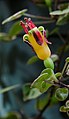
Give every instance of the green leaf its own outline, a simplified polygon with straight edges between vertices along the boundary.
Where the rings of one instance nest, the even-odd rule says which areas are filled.
[[[36,88],[31,88],[30,92],[28,96],[28,99],[34,99],[41,95],[41,92],[38,92],[40,91]]]
[[[38,110],[42,110],[47,103],[48,103],[48,98],[49,100],[50,93],[47,93],[47,94],[43,96],[38,98],[36,102],[36,107]]]
[[[51,12],[50,11],[50,15],[63,15],[69,13],[69,8],[67,8],[65,9],[61,11],[62,10],[58,10]]]
[[[23,29],[22,28],[20,25],[20,21],[16,21],[18,22],[14,23],[9,31],[9,35],[12,36],[10,37],[18,35]]]
[[[23,86],[23,95],[26,96],[29,94],[30,90],[30,83],[26,84]]]
[[[69,115],[69,100],[68,100],[65,105],[66,106],[61,106],[60,109],[61,112],[67,112],[68,117]]]
[[[49,9],[49,11],[51,11],[52,1],[53,0],[45,0],[45,2]]]
[[[66,103],[66,108],[67,114],[69,117],[69,100],[67,100]]]
[[[34,81],[31,86],[32,88],[36,88],[39,89],[40,92],[43,93],[49,89],[53,84],[52,85],[53,81],[57,81],[57,80],[54,74],[52,69],[48,68],[44,70],[43,70],[38,78],[34,80]],[[52,82],[52,83],[51,84],[51,82]]]
[[[68,96],[68,89],[66,88],[58,88],[55,93],[56,98],[60,101],[64,101]]]
[[[59,17],[56,24],[59,25],[63,25],[67,23],[68,21],[69,23],[69,14],[64,14],[66,15],[60,16]]]
[[[52,54],[51,57],[52,61],[54,62],[58,60],[59,59],[58,55],[54,54]]]
[[[2,89],[0,89],[0,94],[4,93],[11,90],[19,87],[21,85],[17,84],[16,85],[10,86],[6,88]]]
[[[65,49],[65,52],[69,51],[69,45],[68,43]]]
[[[50,15],[61,15],[62,13],[62,11],[58,10],[56,11],[50,12]]]
[[[11,39],[8,34],[0,32],[0,41],[10,41]]]
[[[40,91],[36,88],[31,88],[30,84],[25,84],[23,87],[23,97],[24,101],[37,98],[37,97],[41,95],[41,92],[38,92]]]
[[[12,112],[8,113],[8,114],[5,119],[21,119],[21,115],[19,113],[15,112]]]
[[[51,105],[54,105],[58,103],[58,100],[56,98],[54,94],[53,95],[51,98]]]
[[[67,63],[69,63],[69,57],[67,57],[66,60]]]
[[[67,8],[68,8],[68,3],[64,3],[66,4],[59,4],[58,8],[61,10],[63,10]]]
[[[69,77],[69,64],[66,69],[66,73]]]
[[[60,112],[66,112],[66,107],[65,106],[61,106],[60,108]]]
[[[67,100],[66,103],[66,107],[69,107],[69,100]]]
[[[13,36],[12,34],[12,36],[8,33],[6,33],[0,32],[0,41],[8,42],[13,40],[17,37],[15,36]]]
[[[43,93],[49,89],[50,86],[51,88],[52,84],[47,83],[44,81],[48,79],[48,74],[45,73],[41,75],[33,82],[31,86],[32,88],[36,88],[39,89],[40,92]]]
[[[54,73],[52,69],[51,68],[47,68],[45,69],[40,73],[42,74],[46,73],[47,74],[50,81],[56,81],[54,82],[58,81],[57,78],[56,78]]]
[[[44,65],[46,68],[50,68],[54,70],[54,64],[52,59],[50,58],[46,58],[48,59],[44,60]]]
[[[69,107],[63,106],[61,106],[60,109],[61,112],[68,112],[69,111]]]
[[[32,64],[38,61],[39,60],[37,56],[34,56],[30,58],[27,62],[27,64]]]
[[[52,3],[52,0],[45,0],[46,5],[49,7],[51,7]]]
[[[23,9],[25,10],[22,10],[16,13],[3,21],[2,24],[4,24],[8,22],[12,21],[19,18],[23,15],[24,15],[25,12],[27,12],[27,9]]]
[[[61,77],[62,73],[58,72],[55,74],[56,78],[57,78]]]

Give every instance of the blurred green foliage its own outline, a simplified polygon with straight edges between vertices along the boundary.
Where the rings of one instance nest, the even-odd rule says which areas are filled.
[[[44,68],[40,74],[33,82],[27,83],[21,86],[22,96],[24,101],[25,101],[33,99],[37,99],[36,104],[37,111],[38,109],[40,113],[43,114],[43,112],[48,106],[53,105],[57,103],[59,102],[57,101],[64,101],[68,97],[69,91],[69,85],[64,82],[65,80],[66,82],[68,78],[69,80],[69,76],[66,73],[67,66],[69,65],[69,56],[66,60],[66,62],[61,71],[60,67],[61,69],[61,64],[63,60],[63,57],[65,53],[69,52],[69,38],[69,34],[64,35],[68,37],[64,38],[60,32],[60,27],[64,25],[68,24],[69,20],[69,4],[67,4],[63,3],[63,5],[59,3],[58,5],[56,1],[50,0],[45,0],[41,1],[37,0],[36,1],[32,0],[37,4],[38,3],[47,6],[49,11],[49,17],[36,16],[32,14],[28,14],[28,10],[26,9],[24,9],[16,13],[2,22],[2,24],[5,24],[14,20],[15,20],[15,22],[8,31],[7,33],[1,32],[0,33],[0,41],[3,42],[9,42],[16,39],[18,36],[21,37],[22,37],[22,29],[20,25],[20,21],[19,18],[26,16],[33,18],[39,19],[39,20],[41,19],[43,24],[48,23],[46,22],[53,23],[54,21],[55,27],[50,31],[49,32],[47,28],[47,36],[48,38],[51,37],[56,34],[63,42],[64,44],[60,47],[58,47],[57,52],[54,53],[56,54],[52,54],[50,59],[48,61],[48,59],[44,61]],[[21,114],[20,114],[16,112],[11,112],[4,118],[0,118],[3,119],[22,119]],[[65,105],[60,107],[60,111],[62,112],[66,112],[69,117],[69,101],[67,101]],[[10,86],[6,88],[2,89],[0,89],[0,93],[4,93],[20,86],[19,84],[15,84],[17,85]],[[27,63],[28,65],[36,63],[38,61],[39,63],[39,60],[37,56],[34,56],[30,58]],[[53,2],[56,6],[54,11]],[[52,88],[55,87],[54,89],[56,89],[53,92]],[[44,95],[43,97],[39,97],[42,95]],[[69,32],[68,30],[67,34]],[[3,84],[3,82],[0,83]],[[51,93],[50,91],[51,89]]]

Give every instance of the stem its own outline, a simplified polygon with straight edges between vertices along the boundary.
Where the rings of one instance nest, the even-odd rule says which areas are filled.
[[[64,84],[64,83],[59,81],[58,83],[61,87],[65,87],[69,89],[69,85]]]
[[[48,17],[38,16],[30,14],[24,13],[24,17],[25,16],[33,18],[36,18],[45,20],[49,20],[52,19]]]
[[[59,82],[52,81],[54,82],[50,82],[46,80],[45,81],[45,82],[53,85],[53,86],[60,87],[65,87],[69,89],[69,85],[64,84],[64,83],[59,80],[57,81]]]
[[[65,42],[65,41],[61,34],[58,32],[57,33],[57,34],[62,41],[64,44]]]
[[[64,54],[65,49],[68,43],[68,39],[65,44],[63,46],[61,52],[60,50],[59,59],[61,60],[58,60],[57,64],[57,68],[56,72],[60,71],[60,64],[61,62],[60,61],[62,61]]]
[[[69,0],[65,0],[61,1],[58,1],[58,5],[59,4],[69,3]]]
[[[63,76],[63,75],[68,63],[66,62],[61,73],[61,75],[60,80]]]
[[[53,86],[60,87],[65,87],[69,89],[69,85],[64,84],[64,83],[59,80],[57,81],[59,82],[52,81],[54,82],[50,82],[46,80],[45,81],[45,82],[53,85]]]
[[[36,118],[34,119],[41,119],[42,116],[45,110],[47,109],[51,102],[51,98],[53,94],[54,88],[53,86],[52,89],[51,89],[49,98],[48,102],[40,112]]]
[[[58,4],[64,4],[64,3],[69,3],[69,0],[63,0],[63,1],[58,0]],[[41,1],[38,1],[37,0],[35,1],[35,0],[31,0],[37,4],[39,4],[41,2],[42,5],[42,2]],[[55,0],[52,0],[52,4],[54,4],[55,3]],[[44,2],[43,3],[44,3]]]
[[[55,0],[54,6],[54,10],[58,9],[57,8],[57,6],[58,0]]]
[[[50,20],[48,21],[43,21],[33,22],[36,24],[46,24],[55,22],[55,20]]]

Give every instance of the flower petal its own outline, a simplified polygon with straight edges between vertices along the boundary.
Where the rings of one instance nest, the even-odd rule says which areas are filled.
[[[43,43],[43,39],[42,34],[38,29],[36,26],[33,30],[33,35],[36,41],[39,45],[42,45]]]
[[[29,35],[27,34],[26,33],[23,37],[23,41],[31,47],[34,52],[34,49],[31,44],[29,40]]]
[[[46,35],[46,31],[44,29],[43,34],[43,35],[45,39],[46,43],[51,44],[53,44],[47,40]]]

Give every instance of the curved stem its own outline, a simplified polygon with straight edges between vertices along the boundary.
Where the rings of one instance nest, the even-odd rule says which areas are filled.
[[[24,13],[24,17],[25,16],[33,18],[36,18],[46,20],[50,20],[51,18],[50,17],[38,16],[32,14]]]
[[[35,119],[41,119],[42,116],[45,110],[47,109],[51,102],[51,98],[53,94],[54,88],[53,86],[51,90],[50,89],[50,94],[48,102],[40,112]]]
[[[65,87],[69,89],[69,85],[64,84],[64,83],[59,81],[59,83],[58,83],[61,87]]]

